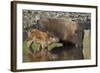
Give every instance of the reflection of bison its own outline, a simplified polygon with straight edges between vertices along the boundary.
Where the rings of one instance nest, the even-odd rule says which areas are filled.
[[[44,50],[38,51],[34,53],[33,54],[31,50],[28,50],[28,54],[27,55],[30,62],[37,61],[49,61],[50,60],[49,56],[49,52],[45,49]]]
[[[69,57],[73,57],[73,59],[82,59],[83,57],[83,42],[84,32],[81,28],[79,24],[75,22],[70,19],[63,19],[49,18],[41,18],[39,21],[38,19],[37,26],[39,30],[47,32],[47,31],[60,39],[60,42],[62,42],[64,46],[63,45],[64,49],[68,49],[68,48],[70,45],[68,44],[71,44],[71,47],[73,48],[69,49],[70,51],[67,50],[66,53],[67,53]],[[57,52],[57,49],[56,50]]]

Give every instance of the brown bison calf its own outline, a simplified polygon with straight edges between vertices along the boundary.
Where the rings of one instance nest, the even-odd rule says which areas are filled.
[[[49,45],[50,44],[54,42],[58,42],[60,40],[54,36],[49,35],[49,33],[48,32],[44,32],[36,29],[34,29],[30,32],[28,32],[28,43],[27,43],[29,48],[29,46],[30,46],[32,42],[34,42],[40,44],[41,48],[43,49]]]

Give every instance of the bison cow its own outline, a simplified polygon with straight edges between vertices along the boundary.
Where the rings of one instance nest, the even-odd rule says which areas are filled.
[[[72,19],[68,19],[54,18],[42,18],[38,20],[37,23],[37,28],[42,31],[47,32],[48,32],[53,35],[60,39],[60,43],[63,43],[63,47],[57,48],[55,48],[52,50],[51,51],[52,56],[53,54],[59,56],[58,54],[60,53],[53,52],[59,50],[59,49],[63,49],[63,50],[59,52],[63,54],[61,55],[64,55],[64,51],[67,55],[66,59],[81,59],[85,58],[83,56],[83,45],[84,31],[80,25],[76,22],[71,20]]]

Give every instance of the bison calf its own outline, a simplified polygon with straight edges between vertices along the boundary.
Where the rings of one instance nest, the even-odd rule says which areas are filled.
[[[46,48],[48,45],[54,42],[58,42],[60,40],[54,36],[49,35],[49,33],[48,32],[44,32],[36,29],[34,29],[30,32],[28,32],[28,44],[27,42],[29,48],[30,46],[33,42],[38,43],[39,43],[42,49]]]

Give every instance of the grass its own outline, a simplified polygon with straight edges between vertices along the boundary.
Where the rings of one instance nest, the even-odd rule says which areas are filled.
[[[37,51],[39,51],[40,46],[41,45],[37,43],[33,43],[32,46],[32,50]]]

